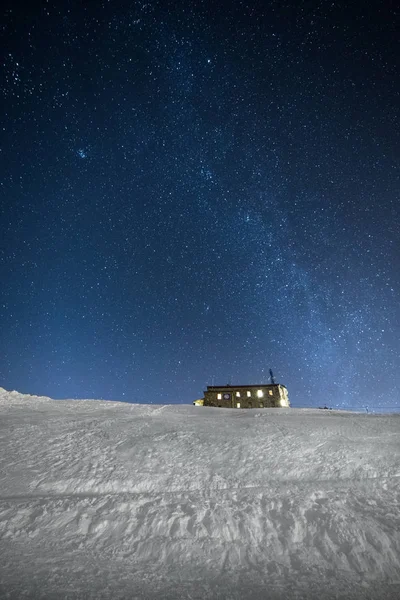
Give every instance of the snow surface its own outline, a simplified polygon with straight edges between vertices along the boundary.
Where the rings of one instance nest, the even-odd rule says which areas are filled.
[[[89,400],[59,401],[0,390],[0,598],[87,599],[254,600],[400,599],[400,415],[375,415],[304,409],[231,410],[180,405],[158,406]]]

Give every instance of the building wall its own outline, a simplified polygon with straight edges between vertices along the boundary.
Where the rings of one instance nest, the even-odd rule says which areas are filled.
[[[279,384],[267,384],[269,385],[251,386],[208,386],[204,394],[204,406],[211,406],[225,408],[262,408],[273,407],[290,406],[286,388]]]

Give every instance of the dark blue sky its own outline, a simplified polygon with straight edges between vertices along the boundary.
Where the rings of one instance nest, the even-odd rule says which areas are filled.
[[[7,2],[2,17],[3,34],[1,208],[0,386],[55,397],[94,397],[146,402],[191,402],[210,384],[265,382],[271,366],[277,380],[288,387],[292,405],[400,406],[399,334],[400,244],[398,10],[393,3],[303,2],[101,1]]]

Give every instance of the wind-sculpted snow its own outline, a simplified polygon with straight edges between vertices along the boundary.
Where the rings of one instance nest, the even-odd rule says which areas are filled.
[[[400,598],[400,415],[383,416],[297,409],[232,410],[187,406],[132,405],[100,401],[55,401],[0,391],[0,555],[0,596],[6,598],[112,598],[221,599],[335,599],[392,600]]]

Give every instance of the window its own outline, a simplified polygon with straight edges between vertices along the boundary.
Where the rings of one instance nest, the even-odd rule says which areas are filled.
[[[240,402],[237,402],[237,406],[236,404],[237,408],[240,408],[241,404],[240,406]]]
[[[257,390],[257,397],[260,398],[264,396],[262,395],[264,395],[262,390]]]
[[[236,397],[240,397],[240,393],[238,390],[236,393]]]
[[[264,406],[263,402],[260,402],[259,405],[260,408],[263,408]]]
[[[251,391],[247,391],[247,397],[251,397]]]
[[[272,396],[273,394],[273,390],[269,390],[269,395]]]
[[[218,400],[222,399],[222,394],[220,393],[217,394],[217,399],[220,399]]]

